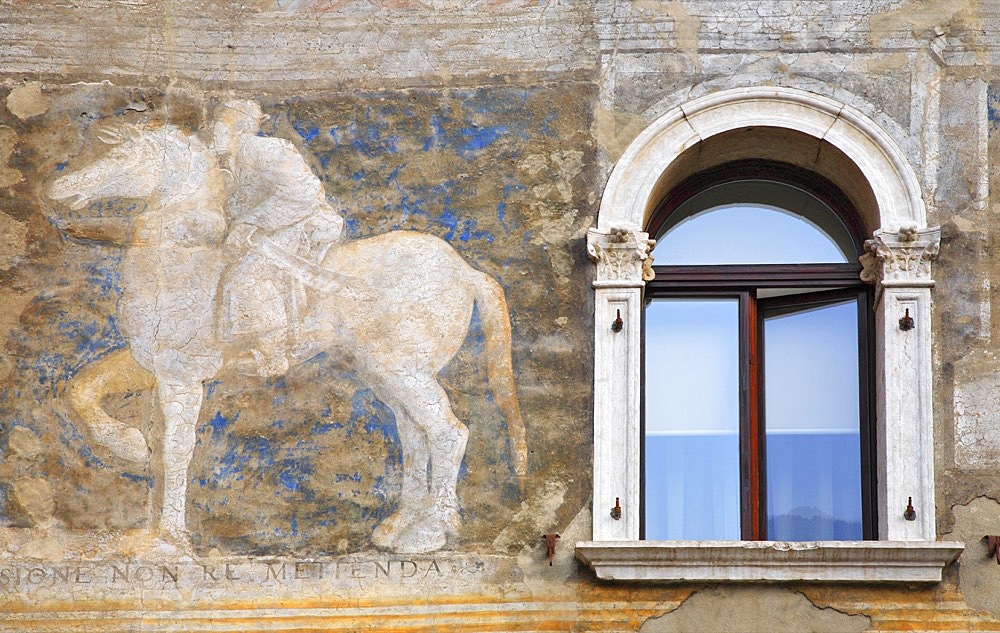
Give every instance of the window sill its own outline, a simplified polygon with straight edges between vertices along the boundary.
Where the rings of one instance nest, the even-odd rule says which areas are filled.
[[[750,582],[813,581],[819,582],[936,583],[941,581],[944,567],[958,558],[964,548],[964,543],[936,541],[821,541],[811,542],[695,541],[591,541],[576,543],[576,556],[595,571],[598,578],[615,581],[715,581]]]

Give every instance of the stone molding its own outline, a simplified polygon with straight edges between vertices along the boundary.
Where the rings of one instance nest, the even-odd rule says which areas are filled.
[[[611,226],[643,227],[648,214],[657,201],[655,194],[660,177],[675,160],[688,149],[702,140],[733,130],[755,127],[773,127],[794,130],[831,143],[851,159],[869,179],[879,208],[879,224],[882,229],[897,229],[902,226],[923,227],[926,223],[926,213],[917,176],[897,143],[875,122],[859,110],[830,98],[802,90],[776,86],[762,86],[724,90],[703,96],[670,110],[647,127],[627,148],[611,173],[600,207],[598,228],[605,229]]]
[[[959,557],[964,548],[961,542],[884,541],[754,542],[730,541],[593,541],[576,543],[576,557],[592,568],[600,579],[622,581],[679,581],[698,582],[708,581],[769,582],[796,581],[832,582],[936,583],[941,581],[943,569]]]
[[[587,236],[587,247],[588,255],[597,265],[594,287],[642,287],[645,282],[653,279],[651,251],[656,241],[648,239],[648,234],[640,231],[624,227],[613,227],[606,231],[590,229]]]

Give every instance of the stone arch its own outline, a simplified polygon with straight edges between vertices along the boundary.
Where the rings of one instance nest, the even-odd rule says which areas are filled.
[[[755,87],[726,90],[704,96],[676,107],[659,118],[635,138],[616,164],[606,186],[598,217],[598,229],[606,230],[613,226],[640,230],[663,193],[682,176],[676,168],[687,151],[715,137],[743,130],[756,130],[759,136],[766,137],[775,132],[759,132],[765,129],[799,133],[829,146],[849,161],[835,160],[829,164],[818,162],[812,167],[835,182],[844,178],[837,169],[855,171],[864,177],[862,185],[870,191],[856,194],[862,198],[870,194],[872,201],[859,204],[869,229],[896,232],[902,227],[925,228],[926,214],[917,176],[895,141],[871,119],[856,109],[832,99],[793,88],[779,87]]]

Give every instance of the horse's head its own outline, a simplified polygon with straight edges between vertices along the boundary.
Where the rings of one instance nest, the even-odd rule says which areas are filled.
[[[47,191],[52,200],[65,201],[74,210],[82,209],[95,200],[114,197],[137,198],[147,198],[157,192],[163,178],[167,158],[170,154],[165,147],[165,142],[170,134],[177,130],[165,128],[150,129],[127,125],[116,128],[101,130],[97,135],[100,140],[114,146],[104,156],[78,169],[55,180]]]

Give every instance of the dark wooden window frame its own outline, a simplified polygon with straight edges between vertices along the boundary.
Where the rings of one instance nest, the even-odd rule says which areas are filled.
[[[646,300],[661,297],[739,297],[740,339],[740,403],[741,539],[760,540],[766,537],[767,523],[766,498],[765,430],[763,420],[764,394],[762,332],[764,315],[788,306],[821,305],[854,297],[858,303],[858,334],[859,402],[862,522],[863,539],[877,540],[877,502],[874,383],[874,319],[872,287],[860,281],[861,265],[849,264],[784,264],[673,266],[654,266],[656,277],[645,285]],[[823,201],[840,217],[860,254],[863,242],[863,229],[851,205],[833,184],[818,175],[786,164],[763,161],[738,161],[707,170],[686,180],[672,190],[659,206],[648,226],[649,235],[656,235],[674,210],[689,198],[711,186],[741,180],[772,180],[799,187]],[[807,292],[763,299],[757,299],[757,291],[763,289],[816,289]],[[641,442],[640,499],[645,500],[645,442]],[[640,423],[641,437],[645,437],[645,395],[643,390]],[[643,357],[641,377],[645,385],[645,331],[643,326]],[[640,538],[645,538],[645,511],[640,517]]]

